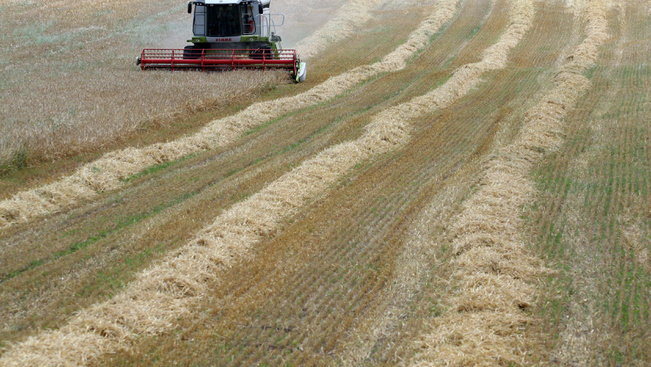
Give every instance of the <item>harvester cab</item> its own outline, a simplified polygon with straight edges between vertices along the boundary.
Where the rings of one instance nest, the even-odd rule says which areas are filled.
[[[304,81],[306,76],[306,64],[300,60],[295,50],[281,48],[281,36],[276,34],[276,28],[284,24],[284,15],[270,13],[270,0],[197,0],[188,3],[188,13],[193,14],[193,37],[187,41],[193,43],[183,49],[144,49],[136,63],[144,70],[150,68],[212,70],[219,70],[243,68],[271,69],[275,68],[288,69],[294,79],[298,82]]]

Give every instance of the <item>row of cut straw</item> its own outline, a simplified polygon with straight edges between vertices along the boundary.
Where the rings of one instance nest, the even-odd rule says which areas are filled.
[[[538,259],[526,250],[522,236],[523,226],[522,207],[532,201],[535,190],[531,177],[531,170],[544,156],[545,152],[557,148],[562,142],[563,119],[591,83],[581,74],[597,61],[597,49],[608,37],[604,2],[597,0],[584,2],[587,19],[585,31],[587,36],[555,76],[555,85],[538,104],[526,113],[523,128],[514,142],[499,151],[486,166],[479,191],[464,203],[452,229],[455,255],[452,262],[456,270],[454,277],[457,288],[449,310],[435,322],[432,332],[422,337],[421,342],[425,349],[417,358],[413,365],[473,365],[522,364],[527,353],[523,332],[531,319],[527,311],[533,304],[537,292],[531,284],[535,278],[545,272]]]

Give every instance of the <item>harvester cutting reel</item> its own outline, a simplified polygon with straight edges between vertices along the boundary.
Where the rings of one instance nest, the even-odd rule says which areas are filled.
[[[188,13],[193,14],[193,37],[189,41],[193,44],[181,49],[144,49],[137,59],[137,64],[143,70],[151,68],[175,69],[192,69],[205,71],[214,70],[226,70],[240,68],[273,69],[287,69],[298,83],[306,79],[306,64],[300,61],[295,49],[281,49],[281,37],[276,34],[276,28],[284,24],[284,15],[269,13],[270,0],[199,0],[188,3]]]

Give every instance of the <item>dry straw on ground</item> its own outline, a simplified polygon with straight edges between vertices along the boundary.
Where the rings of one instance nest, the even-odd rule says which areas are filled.
[[[102,158],[81,167],[74,174],[42,187],[17,193],[13,198],[0,202],[0,228],[14,224],[27,222],[34,218],[60,211],[81,201],[89,199],[101,192],[113,190],[123,185],[122,180],[152,165],[172,161],[194,153],[227,145],[247,130],[290,112],[329,100],[361,82],[383,73],[401,70],[418,49],[424,48],[438,28],[448,20],[456,7],[456,1],[446,0],[440,3],[437,11],[419,26],[410,36],[407,42],[388,55],[381,61],[371,65],[361,66],[339,75],[335,76],[307,91],[298,95],[255,104],[234,115],[213,121],[193,135],[170,142],[156,144],[142,148],[130,148],[105,154]]]
[[[135,335],[157,333],[169,329],[175,319],[188,311],[194,300],[205,292],[209,281],[214,279],[234,258],[245,255],[248,248],[278,227],[281,221],[291,215],[316,196],[323,193],[344,174],[356,164],[375,155],[397,149],[409,140],[410,119],[452,104],[479,82],[482,72],[505,66],[506,51],[515,44],[505,37],[505,49],[489,48],[483,61],[457,70],[448,82],[432,92],[390,109],[376,116],[359,139],[337,145],[325,150],[248,199],[234,206],[201,231],[190,243],[169,256],[166,260],[154,268],[142,273],[123,293],[108,301],[85,310],[62,329],[33,337],[16,346],[1,358],[6,365],[43,364],[81,364],[104,353],[128,347]],[[513,29],[526,30],[518,24]]]
[[[243,202],[236,204],[199,233],[190,243],[169,256],[166,260],[154,268],[142,273],[124,292],[108,302],[91,307],[59,331],[41,334],[18,345],[3,357],[4,362],[17,364],[30,363],[53,363],[53,356],[62,356],[56,362],[61,364],[84,363],[78,358],[94,358],[109,351],[127,348],[135,335],[158,333],[168,329],[176,318],[186,313],[196,299],[208,291],[207,284],[235,259],[248,253],[247,249],[278,228],[281,221],[290,216],[315,197],[322,194],[356,164],[373,156],[394,150],[407,143],[410,137],[410,119],[450,105],[478,83],[482,73],[506,65],[506,52],[517,43],[511,40],[512,35],[527,30],[517,21],[511,29],[499,44],[504,45],[501,49],[494,47],[487,49],[484,60],[457,70],[447,83],[427,94],[378,114],[366,128],[364,134],[357,140],[340,144],[325,150]],[[78,350],[68,347],[65,354],[57,353],[57,349],[75,342]]]
[[[586,37],[555,76],[555,86],[525,117],[524,127],[514,143],[498,152],[487,165],[479,191],[465,203],[452,230],[455,255],[453,262],[457,270],[454,275],[458,286],[449,311],[435,321],[432,333],[422,338],[423,350],[413,365],[476,365],[483,366],[523,364],[527,353],[522,332],[531,320],[526,311],[535,301],[535,289],[530,282],[544,271],[537,259],[530,255],[523,244],[521,211],[524,205],[531,201],[534,189],[530,176],[531,169],[541,160],[546,151],[557,148],[562,142],[563,119],[589,85],[589,81],[581,74],[596,62],[597,49],[608,37],[604,3],[598,0],[582,2],[586,18]]]
[[[159,333],[169,329],[177,318],[187,313],[193,303],[207,291],[207,284],[212,280],[236,258],[246,255],[248,248],[279,227],[279,223],[316,196],[323,193],[356,164],[372,156],[393,150],[406,143],[409,138],[409,119],[448,104],[464,95],[453,88],[461,88],[462,83],[458,79],[414,101],[391,109],[377,116],[358,140],[337,145],[325,150],[248,199],[235,205],[198,234],[189,244],[169,255],[165,261],[143,273],[120,294],[108,301],[84,310],[67,325],[56,331],[42,333],[14,346],[0,358],[1,363],[8,366],[41,365],[82,365],[106,353],[128,348],[138,335]],[[455,1],[450,0],[446,12],[436,12],[441,18],[439,22],[428,21],[429,26],[441,25],[453,15]],[[435,32],[438,28],[421,27],[416,32]],[[400,49],[405,61],[411,56],[408,51]],[[426,97],[435,102],[428,105]],[[387,69],[380,62],[378,68]]]

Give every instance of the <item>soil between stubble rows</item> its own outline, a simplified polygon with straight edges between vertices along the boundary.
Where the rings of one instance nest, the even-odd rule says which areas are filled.
[[[181,320],[182,329],[176,334],[161,336],[144,344],[142,354],[117,356],[105,363],[155,365],[161,356],[181,362],[217,365],[245,365],[253,363],[334,364],[339,363],[344,348],[365,333],[364,325],[373,323],[371,318],[380,313],[399,257],[412,222],[426,203],[454,177],[466,175],[468,184],[474,180],[471,167],[478,167],[487,153],[511,139],[527,106],[545,86],[551,76],[547,71],[553,66],[566,44],[551,35],[560,34],[571,35],[571,17],[558,6],[541,4],[533,29],[510,55],[513,67],[486,75],[484,84],[451,107],[416,122],[415,138],[406,149],[365,164],[340,183],[332,192],[289,223],[283,233],[259,245],[253,260],[235,266],[215,288],[215,294],[203,304],[203,311],[194,318]],[[406,85],[404,95],[439,82],[445,72],[471,61],[486,44],[473,38],[462,51],[457,48],[477,25],[484,40],[499,36],[505,19],[499,13],[504,4],[498,1],[497,10],[481,25],[488,8],[486,3],[466,2],[462,11],[465,16],[454,21],[436,43],[421,55],[408,70],[370,83],[363,88],[363,92],[381,89],[386,85]],[[401,324],[377,342],[366,364],[393,363],[414,353],[413,340],[438,293],[430,289],[402,305]],[[454,54],[459,55],[444,67]],[[429,281],[423,278],[422,287]],[[354,129],[355,122],[347,125]]]
[[[401,86],[375,88],[372,94],[356,88],[347,95],[353,100],[337,98],[326,105],[310,107],[296,113],[292,113],[273,124],[239,139],[236,144],[188,159],[173,166],[173,170],[166,170],[134,180],[127,188],[114,194],[104,195],[97,200],[66,213],[51,216],[32,225],[15,228],[4,239],[0,268],[3,275],[2,290],[2,341],[19,340],[40,328],[60,326],[72,313],[117,292],[134,274],[167,251],[180,245],[219,214],[224,209],[256,192],[302,161],[329,146],[358,135],[368,115],[399,102],[395,97]],[[358,62],[380,58],[392,51],[425,15],[412,13],[394,20],[389,13],[387,21],[396,25],[389,41],[376,47]],[[312,63],[315,69],[334,69],[325,65],[333,62],[326,58]],[[56,255],[87,242],[92,242],[78,251],[53,259]],[[31,268],[34,260],[45,260],[44,264]],[[322,80],[324,76],[315,71],[314,80]],[[374,108],[378,100],[386,102]],[[18,276],[9,276],[18,270]]]

